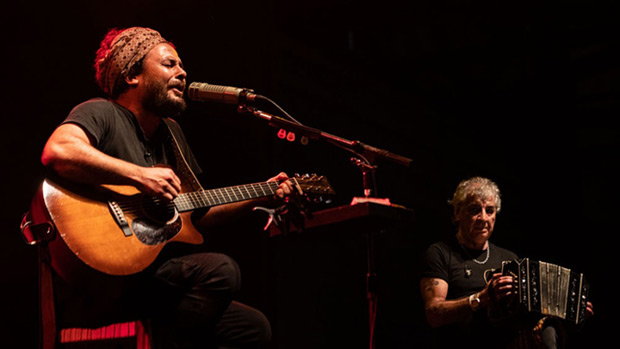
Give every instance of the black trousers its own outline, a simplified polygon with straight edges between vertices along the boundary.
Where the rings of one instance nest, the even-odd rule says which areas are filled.
[[[61,326],[85,326],[96,327],[107,323],[144,318],[150,318],[153,337],[153,347],[158,349],[229,348],[265,348],[271,339],[271,327],[266,317],[256,309],[232,300],[240,285],[240,272],[237,263],[230,257],[217,253],[196,253],[179,257],[169,258],[155,264],[143,272],[129,277],[117,277],[103,276],[91,279],[82,276],[71,279],[56,278],[54,287],[56,292],[57,318]]]
[[[158,311],[152,313],[153,337],[156,348],[260,348],[266,346],[271,337],[271,329],[268,321],[264,315],[256,309],[232,300],[240,285],[240,273],[237,263],[226,255],[215,253],[200,253],[171,259],[160,266],[153,274],[157,287],[159,296],[169,297],[164,303],[166,307],[160,307]]]

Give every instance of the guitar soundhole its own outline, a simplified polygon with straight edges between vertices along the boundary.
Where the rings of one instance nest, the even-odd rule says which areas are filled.
[[[137,238],[142,242],[148,245],[155,245],[167,241],[176,235],[180,230],[182,224],[177,211],[172,203],[144,196],[142,203],[142,209],[143,216],[135,218],[132,222],[132,229]]]
[[[175,219],[177,212],[174,205],[172,203],[155,198],[146,196],[143,196],[142,201],[141,209],[144,216],[155,223],[163,225]]]

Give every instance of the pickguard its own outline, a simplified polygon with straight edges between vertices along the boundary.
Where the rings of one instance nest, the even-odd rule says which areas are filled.
[[[134,233],[138,240],[147,245],[155,245],[166,242],[171,239],[181,230],[182,222],[178,213],[172,204],[161,202],[162,201],[146,196],[142,196],[140,208],[141,215],[133,219],[131,226]]]
[[[182,224],[180,217],[177,215],[176,219],[172,222],[161,224],[145,218],[134,219],[132,222],[132,229],[138,240],[147,245],[155,245],[166,242],[174,237],[181,230]]]

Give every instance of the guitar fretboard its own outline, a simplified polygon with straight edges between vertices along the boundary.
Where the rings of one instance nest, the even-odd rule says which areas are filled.
[[[279,186],[278,182],[262,182],[257,183],[206,190],[184,193],[175,198],[173,202],[179,212],[182,212],[219,205],[274,195]]]

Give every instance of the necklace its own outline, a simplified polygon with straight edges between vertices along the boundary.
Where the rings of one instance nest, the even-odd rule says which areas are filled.
[[[485,259],[483,261],[479,261],[471,257],[471,256],[467,251],[465,247],[459,242],[459,244],[463,250],[471,260],[480,265],[484,265],[488,260],[490,255],[490,243],[487,247],[487,251]],[[468,278],[472,277],[472,269],[468,268],[467,261],[465,261],[465,267],[464,274],[466,278]]]
[[[486,255],[485,259],[483,261],[479,261],[475,259],[472,257],[471,256],[463,245],[459,243],[459,244],[463,250],[472,261],[480,265],[484,265],[488,260],[490,256],[490,244],[487,246]]]

